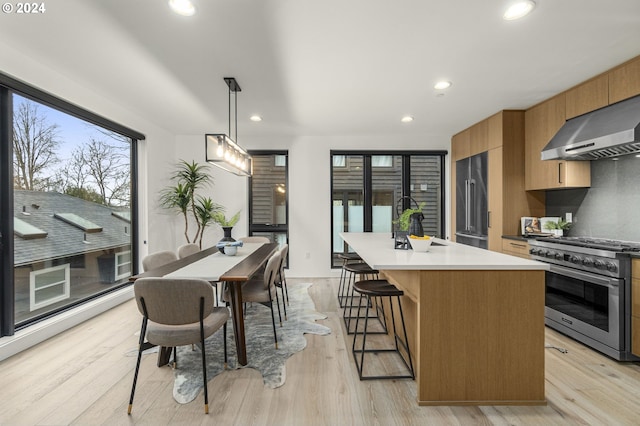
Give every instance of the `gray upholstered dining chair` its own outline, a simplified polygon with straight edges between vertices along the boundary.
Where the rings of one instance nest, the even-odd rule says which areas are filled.
[[[275,299],[278,310],[280,325],[282,327],[282,320],[280,310],[280,306],[275,285],[276,278],[280,261],[279,252],[275,252],[268,260],[263,275],[259,275],[251,279],[242,285],[242,303],[249,303],[253,302],[262,304],[270,308],[271,312],[274,336],[276,350],[278,348],[278,344],[273,303]],[[229,288],[225,288],[223,295],[223,301],[230,302]]]
[[[201,344],[204,391],[205,413],[208,413],[208,397],[206,368],[205,339],[214,334],[218,329],[223,328],[225,368],[227,360],[226,329],[229,312],[226,307],[214,307],[212,286],[206,281],[199,279],[175,279],[155,278],[140,278],[134,282],[134,293],[138,308],[143,316],[139,341],[139,348],[128,409],[128,414],[131,414],[136,384],[140,366],[142,352],[152,346],[162,346],[173,349],[173,367],[177,368],[177,346]]]
[[[263,243],[268,244],[266,243],[271,243],[270,239],[268,237],[258,236],[246,236],[244,237],[240,237],[239,240],[245,243]]]
[[[142,261],[143,270],[146,271],[157,268],[166,264],[174,261],[178,259],[177,255],[172,251],[161,251],[145,256]]]
[[[198,244],[192,243],[186,243],[188,244],[181,245],[177,250],[177,255],[179,259],[181,259],[188,256],[192,254],[194,254],[200,251],[200,247]]]
[[[290,305],[289,304],[289,300],[286,279],[284,272],[284,265],[285,265],[288,253],[288,244],[284,244],[279,250],[280,258],[280,263],[275,283],[276,287],[280,288],[282,296],[283,304],[285,306],[285,295],[286,297],[286,305]],[[286,310],[286,306],[284,308],[285,320],[287,317]]]
[[[177,250],[177,256],[179,260],[193,254],[197,253],[201,251],[199,245],[194,243],[189,243],[179,246]],[[219,302],[218,293],[218,287],[217,282],[213,282],[210,284],[214,287],[215,295],[215,306],[218,306]]]

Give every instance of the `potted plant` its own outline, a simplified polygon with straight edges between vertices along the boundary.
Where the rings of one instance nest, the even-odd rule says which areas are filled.
[[[407,197],[416,204],[416,208],[406,208],[403,212],[398,214],[398,218],[391,222],[397,227],[394,231],[395,247],[397,249],[409,249],[409,243],[407,237],[411,234],[423,237],[424,233],[421,222],[424,218],[422,210],[426,203],[426,202],[417,203],[413,198]],[[397,212],[399,212],[398,208],[404,196],[397,202]]]
[[[414,233],[414,235],[423,236],[424,232],[419,232],[422,228],[421,221],[424,217],[422,210],[426,203],[427,202],[422,202],[417,205],[417,208],[411,208],[405,209],[393,223],[397,225],[399,231],[402,231]],[[413,221],[415,229],[411,226]],[[420,234],[412,232],[414,231],[420,233]]]
[[[562,220],[564,219],[559,219],[557,222],[551,221],[545,223],[544,226],[545,229],[552,232],[555,236],[563,236],[565,232],[569,230],[573,223]]]
[[[197,190],[212,184],[213,180],[208,170],[208,166],[199,164],[194,161],[190,163],[182,160],[177,164],[175,171],[170,178],[176,183],[162,190],[160,196],[160,206],[183,216],[184,220],[184,235],[187,243],[199,243],[201,247],[204,230],[212,221],[213,214],[223,209],[209,198],[200,197],[196,195]],[[190,217],[196,223],[196,230],[193,238],[189,234],[189,227]]]
[[[213,221],[219,224],[222,228],[224,233],[224,237],[219,242],[228,241],[232,242],[236,240],[232,238],[231,233],[233,226],[239,221],[240,215],[240,210],[234,215],[231,218],[227,219],[223,211],[218,211],[213,214]]]

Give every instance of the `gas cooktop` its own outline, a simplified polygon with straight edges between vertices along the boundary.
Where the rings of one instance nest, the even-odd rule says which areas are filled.
[[[576,246],[592,248],[620,252],[640,252],[640,243],[610,239],[587,237],[540,237],[535,240],[540,241]]]

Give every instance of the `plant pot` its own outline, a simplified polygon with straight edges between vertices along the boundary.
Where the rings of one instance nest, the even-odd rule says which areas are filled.
[[[231,236],[232,228],[234,227],[229,227],[223,226],[222,228],[224,233],[224,237],[218,242],[233,242],[237,241]]]

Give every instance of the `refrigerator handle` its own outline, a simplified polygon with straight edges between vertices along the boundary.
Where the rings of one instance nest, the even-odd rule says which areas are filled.
[[[477,220],[475,212],[476,190],[476,184],[475,179],[470,179],[469,183],[470,189],[470,197],[468,205],[469,207],[469,228],[473,231],[477,231]]]
[[[469,231],[470,227],[470,182],[467,178],[467,180],[465,180],[465,231]]]

